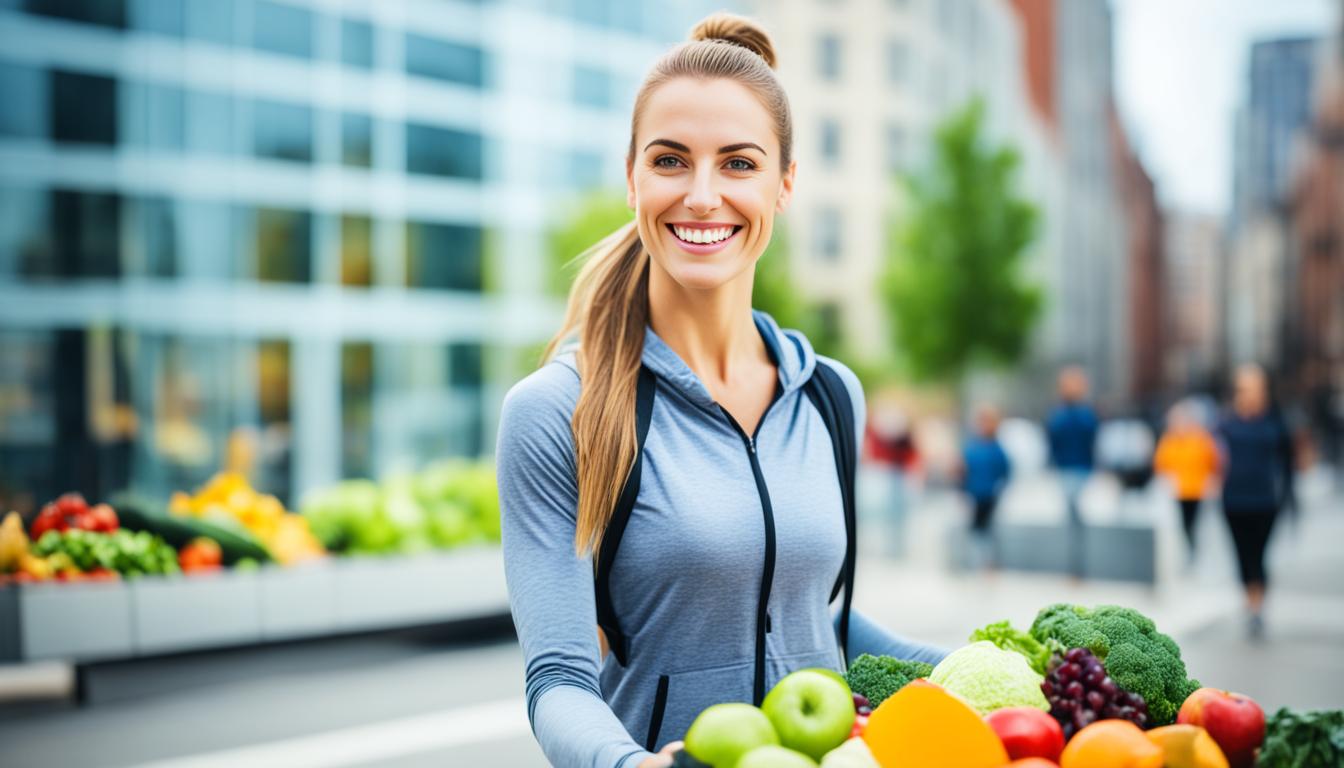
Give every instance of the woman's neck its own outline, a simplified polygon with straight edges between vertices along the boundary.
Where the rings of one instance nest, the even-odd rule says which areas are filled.
[[[701,292],[686,289],[656,266],[651,265],[649,290],[650,327],[704,382],[729,385],[741,375],[761,364],[771,364],[770,358],[752,315],[750,273],[714,291]]]

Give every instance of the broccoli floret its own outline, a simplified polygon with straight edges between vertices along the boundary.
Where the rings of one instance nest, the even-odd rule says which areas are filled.
[[[1156,727],[1173,723],[1181,705],[1190,694],[1201,686],[1198,682],[1189,678],[1177,644],[1168,636],[1158,631],[1151,619],[1132,609],[1120,606],[1104,605],[1094,609],[1068,604],[1054,604],[1040,611],[1031,628],[1031,635],[1041,642],[1053,640],[1068,648],[1082,647],[1091,650],[1103,664],[1108,674],[1121,689],[1141,695],[1147,704],[1151,724]]]
[[[868,654],[862,654],[849,665],[845,678],[852,691],[867,698],[871,707],[875,709],[883,701],[915,679],[926,677],[932,672],[934,666],[921,662],[897,659],[889,656],[875,656]]]

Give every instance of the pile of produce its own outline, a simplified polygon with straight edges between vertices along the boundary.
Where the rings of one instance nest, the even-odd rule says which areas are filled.
[[[252,488],[244,475],[234,472],[221,472],[213,477],[194,496],[179,492],[174,494],[169,505],[171,515],[198,519],[231,531],[245,533],[256,539],[276,561],[282,564],[290,564],[326,556],[326,550],[310,530],[306,517],[289,513],[275,496],[261,493]]]
[[[1301,713],[1283,709],[1267,721],[1261,708],[1249,697],[1201,685],[1188,677],[1179,647],[1144,615],[1124,607],[1056,604],[1041,610],[1027,633],[1002,621],[974,631],[969,642],[935,666],[883,656],[861,655],[842,677],[828,670],[804,670],[784,677],[758,709],[745,704],[719,704],[704,710],[692,725],[674,765],[753,768],[758,766],[844,768],[1285,768],[1338,768],[1344,765],[1344,711]]]
[[[107,504],[90,505],[79,494],[66,494],[44,506],[27,531],[18,512],[10,512],[0,524],[0,583],[10,582],[102,580],[179,572],[177,552],[159,537],[147,532],[134,532],[121,528],[117,512]]]
[[[380,484],[367,480],[351,480],[308,494],[301,505],[301,513],[323,545],[331,552],[358,555],[410,554],[435,549],[446,549],[474,543],[498,542],[500,537],[500,517],[494,468],[489,464],[449,461],[430,466],[419,473],[394,475]]]

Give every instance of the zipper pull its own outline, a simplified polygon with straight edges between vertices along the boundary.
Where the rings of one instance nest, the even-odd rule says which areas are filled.
[[[749,447],[749,451],[752,455],[756,453],[754,439],[749,439],[748,443]]]

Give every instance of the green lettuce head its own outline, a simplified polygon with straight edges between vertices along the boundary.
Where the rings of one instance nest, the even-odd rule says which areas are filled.
[[[1044,677],[1032,669],[1024,656],[1019,653],[1001,649],[988,640],[970,644],[951,653],[935,667],[927,679],[963,699],[982,716],[999,709],[1027,705],[1047,712],[1050,706],[1040,688]]]

